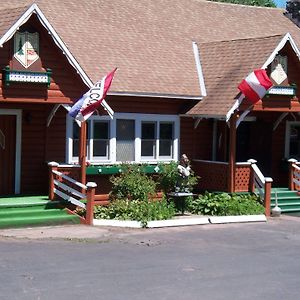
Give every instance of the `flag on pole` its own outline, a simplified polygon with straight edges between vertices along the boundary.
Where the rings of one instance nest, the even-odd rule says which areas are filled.
[[[114,70],[105,76],[99,81],[86,93],[75,103],[69,112],[69,115],[81,122],[82,122],[88,119],[100,105],[103,101],[109,89],[114,76],[114,74],[117,69],[116,67]],[[112,114],[114,112],[111,110]],[[107,102],[106,105],[107,107]]]
[[[264,97],[268,89],[270,89],[273,85],[266,72],[264,69],[259,69],[252,72],[239,84],[238,88],[250,102],[254,104],[258,101]]]

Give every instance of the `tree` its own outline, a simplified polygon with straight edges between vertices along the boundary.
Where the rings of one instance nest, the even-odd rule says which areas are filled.
[[[222,2],[238,4],[253,6],[271,7],[276,7],[275,3],[271,0],[209,0],[211,1],[218,2]]]

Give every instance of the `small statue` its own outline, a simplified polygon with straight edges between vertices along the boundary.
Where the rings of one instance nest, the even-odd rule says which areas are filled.
[[[188,177],[190,176],[191,172],[190,162],[186,154],[183,154],[181,157],[179,164],[177,168],[178,172],[178,179],[176,183],[175,190],[177,192],[190,192],[188,181]]]

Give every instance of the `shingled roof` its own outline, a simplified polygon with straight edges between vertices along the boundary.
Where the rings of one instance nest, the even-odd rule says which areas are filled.
[[[211,115],[224,117],[231,108],[239,91],[237,87],[243,78],[249,74],[252,70],[261,68],[283,38],[282,34],[269,37],[244,39],[207,43],[203,43],[199,45],[201,54],[203,72],[205,75],[205,84],[207,88],[207,96],[187,113],[197,115]]]
[[[88,77],[94,82],[117,65],[118,71],[111,88],[110,94],[125,94],[172,97],[201,98],[202,92],[199,85],[199,81],[192,44],[194,40],[200,48],[201,63],[208,96],[188,113],[193,114],[211,114],[217,110],[218,114],[223,114],[232,103],[233,89],[236,89],[235,81],[248,74],[253,66],[257,66],[268,57],[263,58],[281,36],[289,32],[300,46],[300,29],[283,15],[283,9],[244,6],[199,0],[113,0],[109,1],[99,0],[87,0],[83,1],[69,0],[64,1],[58,0],[12,0],[0,4],[0,36],[5,33],[10,24],[14,23],[18,14],[32,3],[36,3]],[[221,82],[212,72],[213,68],[217,68],[219,75],[232,74],[231,80],[224,78]],[[239,58],[247,61],[239,70],[238,63],[233,62]],[[230,51],[236,51],[233,58]],[[244,50],[238,45],[242,43]]]

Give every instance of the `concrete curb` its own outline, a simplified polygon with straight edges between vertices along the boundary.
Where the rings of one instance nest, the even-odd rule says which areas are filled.
[[[266,222],[267,220],[266,216],[264,215],[243,215],[241,216],[223,216],[209,217],[210,223],[215,224],[233,223],[248,222]]]
[[[182,218],[167,220],[151,221],[147,223],[147,228],[156,228],[166,227],[185,226],[197,225],[216,224],[232,223],[253,222],[266,222],[267,218],[263,215],[246,215],[244,216],[232,216],[210,217],[190,217]],[[107,226],[129,228],[141,228],[143,227],[141,223],[137,221],[108,220],[102,219],[94,219],[93,224],[95,226]]]

